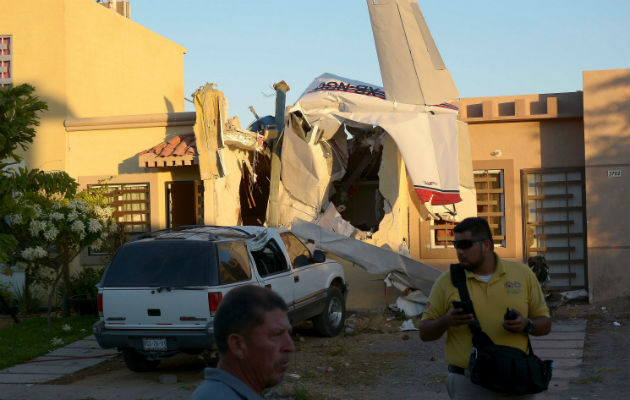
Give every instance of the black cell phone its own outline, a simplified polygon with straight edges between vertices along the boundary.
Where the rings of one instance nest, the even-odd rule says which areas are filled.
[[[470,307],[470,303],[469,302],[459,301],[453,301],[453,307],[457,309],[461,309],[465,310],[462,312],[465,314],[472,314],[472,307]]]

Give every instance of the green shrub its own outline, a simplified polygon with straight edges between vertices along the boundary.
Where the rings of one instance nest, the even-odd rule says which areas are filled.
[[[39,312],[42,305],[40,298],[40,290],[34,285],[32,283],[27,291],[24,285],[21,287],[15,284],[12,284],[15,295],[14,299],[20,313],[24,315],[29,315],[33,313]]]
[[[96,298],[98,290],[95,285],[100,282],[104,268],[84,267],[83,269],[71,277],[71,286],[70,295],[88,295],[88,297]]]
[[[15,294],[10,289],[9,285],[4,283],[0,282],[0,294],[4,300],[7,304],[7,305],[12,306],[15,304]],[[6,313],[9,311],[4,309],[4,308],[1,304],[0,307],[0,312],[2,313]]]

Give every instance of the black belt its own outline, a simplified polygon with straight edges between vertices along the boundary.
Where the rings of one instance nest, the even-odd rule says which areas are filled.
[[[465,375],[465,370],[464,368],[452,365],[448,365],[448,371],[452,373],[463,375]]]

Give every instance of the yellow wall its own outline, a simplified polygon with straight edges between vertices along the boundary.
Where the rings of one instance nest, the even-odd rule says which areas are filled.
[[[587,208],[586,213],[588,228],[587,237],[589,293],[591,301],[599,301],[617,297],[630,295],[630,206],[630,104],[630,69],[625,69],[601,71],[585,71],[583,75],[584,91],[584,126]]]
[[[98,175],[113,175],[139,173],[157,170],[141,168],[138,162],[138,154],[178,134],[191,133],[192,129],[189,125],[180,127],[155,127],[141,128],[85,131],[67,132],[69,153],[67,171],[71,176],[76,177]]]
[[[37,137],[25,157],[25,161],[30,167],[48,170],[63,170],[65,166],[65,141],[63,123],[66,115],[65,58],[65,43],[64,25],[66,4],[62,1],[40,0],[21,1],[9,0],[0,0],[0,35],[12,35],[13,84],[29,83],[35,86],[37,95],[48,104],[49,110],[43,113]]]
[[[13,84],[30,83],[36,87],[36,94],[48,104],[49,110],[43,113],[36,137],[25,157],[26,166],[48,170],[68,170],[68,151],[81,152],[81,147],[68,148],[68,139],[62,122],[68,117],[88,117],[184,111],[184,79],[183,60],[184,48],[90,0],[0,0],[0,34],[13,36]],[[100,157],[91,161],[98,162]],[[75,170],[72,175],[78,177]]]
[[[65,59],[67,68],[66,82],[69,117],[77,118],[184,111],[184,71],[183,58],[185,51],[183,47],[112,11],[90,0],[66,0],[65,33],[67,40]]]

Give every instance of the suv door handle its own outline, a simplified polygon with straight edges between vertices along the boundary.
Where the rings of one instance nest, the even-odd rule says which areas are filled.
[[[299,275],[294,275],[294,282],[299,282]]]

